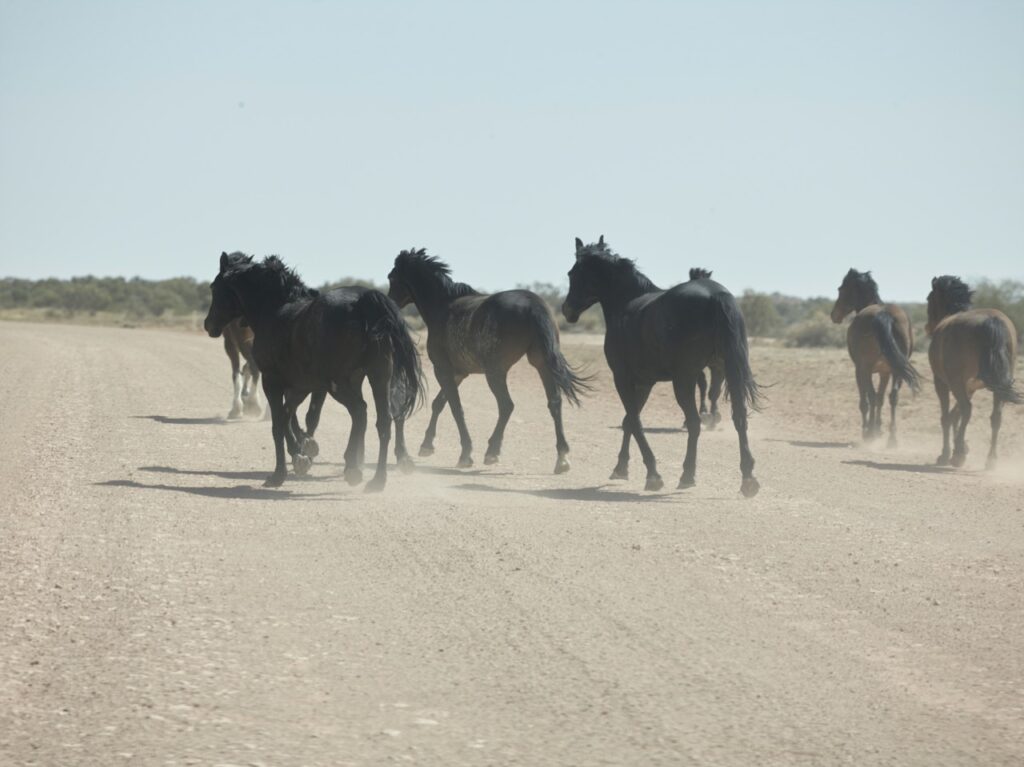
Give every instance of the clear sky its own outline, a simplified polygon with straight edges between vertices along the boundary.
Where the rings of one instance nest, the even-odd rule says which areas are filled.
[[[1024,2],[826,2],[528,2],[270,2],[0,1],[0,275],[34,277],[88,274],[213,277],[221,249],[280,254],[313,284],[347,275],[384,280],[397,251],[416,244],[449,259],[457,278],[493,290],[534,281],[565,282],[577,234],[589,243],[600,234],[659,283],[679,282],[692,264],[708,267],[734,292],[749,288],[803,295],[831,295],[848,267],[874,270],[884,298],[922,300],[935,273],[1024,279]]]

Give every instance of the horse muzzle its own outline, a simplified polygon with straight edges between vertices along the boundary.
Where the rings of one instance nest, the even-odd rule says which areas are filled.
[[[568,302],[564,302],[561,308],[562,314],[569,323],[576,323],[580,316],[581,312],[576,308],[568,304]]]

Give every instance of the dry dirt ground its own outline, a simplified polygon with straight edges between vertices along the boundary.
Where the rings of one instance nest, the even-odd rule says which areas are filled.
[[[309,476],[272,491],[260,487],[273,462],[267,423],[222,421],[231,400],[228,367],[219,343],[198,334],[0,323],[2,426],[0,433],[0,765],[368,765],[411,762],[429,765],[1009,765],[1024,759],[1024,408],[1006,409],[1002,468],[983,472],[990,397],[979,393],[967,468],[956,472],[931,466],[939,450],[937,406],[930,386],[901,409],[902,447],[861,446],[852,370],[844,352],[754,348],[752,366],[769,391],[766,409],[752,419],[752,441],[762,491],[753,501],[741,498],[735,433],[728,422],[702,437],[696,489],[646,494],[637,456],[629,482],[609,483],[622,416],[597,344],[569,337],[566,354],[591,365],[598,388],[582,410],[567,412],[573,471],[553,477],[554,439],[536,375],[525,363],[514,370],[510,389],[517,403],[499,466],[480,466],[496,408],[481,378],[462,387],[479,468],[454,470],[458,449],[451,417],[443,418],[436,452],[412,475],[392,474],[385,494],[368,496],[339,477],[347,415],[329,402],[320,436],[321,457]],[[669,387],[661,386],[644,414],[668,488],[676,485],[684,441]],[[409,426],[417,447],[427,416],[422,410]]]

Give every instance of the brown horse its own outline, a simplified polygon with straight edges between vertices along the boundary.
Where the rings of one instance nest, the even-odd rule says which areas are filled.
[[[993,392],[993,409],[991,417],[991,443],[986,466],[993,468],[997,458],[997,442],[1003,403],[1008,402],[1018,404],[1024,400],[1014,386],[1013,375],[1018,340],[1014,326],[1007,316],[996,309],[971,309],[972,291],[958,278],[949,275],[933,278],[931,291],[928,296],[928,321],[926,329],[932,339],[929,354],[936,392],[939,398],[943,436],[943,450],[937,461],[939,465],[963,466],[968,451],[965,434],[972,410],[971,397],[978,389],[987,388]],[[950,456],[950,427],[955,431],[953,452]],[[956,400],[955,408],[949,410],[950,392]]]
[[[259,393],[259,384],[260,372],[253,355],[253,332],[239,317],[224,328],[223,336],[224,348],[232,367],[233,397],[232,406],[227,416],[228,419],[238,419],[244,416],[260,416],[263,411]],[[244,366],[240,364],[244,358]]]
[[[897,425],[896,412],[901,384],[906,383],[916,392],[919,388],[919,375],[909,360],[913,350],[913,328],[905,312],[898,306],[881,302],[877,285],[870,272],[859,272],[851,268],[839,288],[839,293],[831,314],[832,322],[839,324],[852,312],[857,312],[847,331],[848,352],[855,366],[862,419],[862,436],[865,441],[881,435],[881,412],[890,378],[893,382],[890,398],[891,413],[889,447],[895,447]],[[879,376],[879,384],[876,392],[872,378],[876,372]]]

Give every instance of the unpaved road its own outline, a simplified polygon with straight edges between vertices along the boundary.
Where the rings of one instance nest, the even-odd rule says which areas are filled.
[[[763,383],[774,383],[767,409],[751,421],[761,495],[741,499],[735,435],[729,423],[703,437],[696,489],[646,494],[637,457],[630,482],[609,484],[622,418],[597,346],[566,341],[570,358],[591,360],[599,386],[582,411],[567,412],[573,471],[553,477],[553,438],[538,380],[526,365],[515,368],[511,388],[517,404],[499,466],[455,471],[458,448],[450,417],[443,418],[436,452],[413,476],[393,473],[385,494],[369,496],[341,481],[339,463],[348,417],[329,403],[320,437],[322,454],[310,477],[267,491],[260,483],[273,466],[268,424],[222,422],[231,390],[221,345],[198,334],[0,323],[0,483],[0,765],[368,765],[409,762],[431,765],[1021,765],[1024,743],[1024,411],[1008,407],[1004,423],[1004,462],[995,475],[982,472],[990,398],[979,394],[966,471],[931,469],[939,445],[935,398],[929,388],[902,409],[903,445],[897,452],[851,444],[859,428],[852,371],[844,353],[754,348],[753,367]],[[644,415],[669,488],[675,486],[684,442],[669,387],[660,387]],[[482,379],[462,387],[479,463],[497,410]],[[427,414],[419,412],[409,430],[418,446]]]

